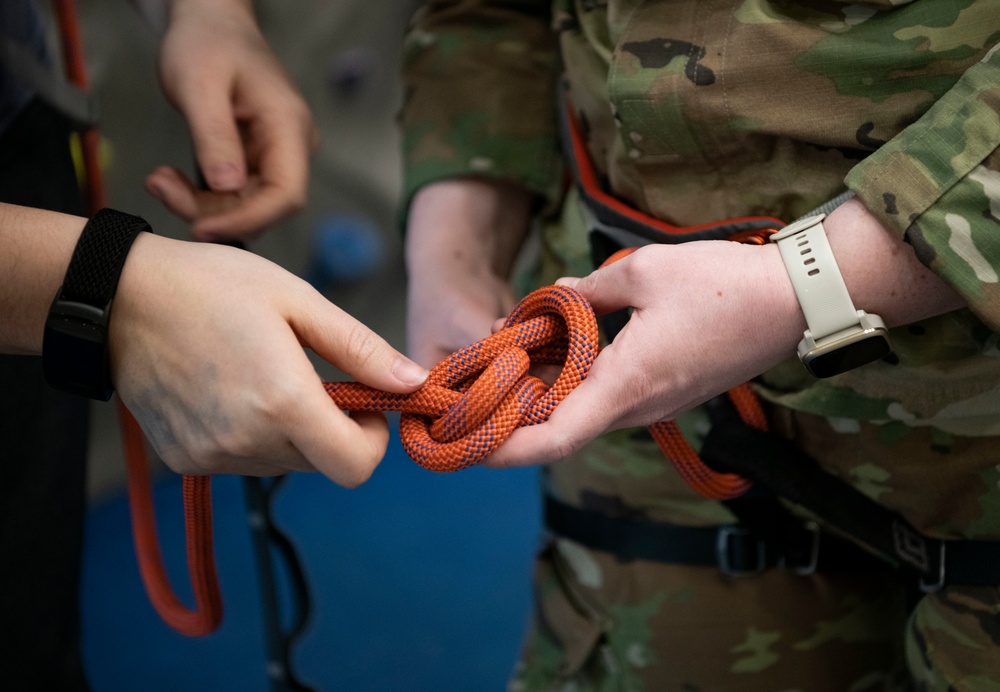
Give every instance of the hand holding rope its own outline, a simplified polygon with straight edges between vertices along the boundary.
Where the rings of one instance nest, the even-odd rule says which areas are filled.
[[[346,411],[401,411],[400,434],[405,451],[419,465],[436,472],[454,472],[474,465],[494,451],[516,428],[545,422],[558,404],[585,379],[599,351],[597,322],[591,307],[582,295],[566,286],[549,286],[532,292],[518,304],[500,331],[451,355],[432,369],[424,387],[411,394],[394,394],[353,382],[325,382],[324,387],[337,406]],[[143,578],[156,609],[169,624],[182,633],[194,636],[211,633],[221,621],[221,600],[212,552],[210,477],[186,475],[183,480],[188,561],[196,603],[195,610],[186,609],[171,591],[156,542],[147,477],[133,473],[130,477],[135,532]],[[739,475],[717,471],[704,464],[673,421],[650,424],[649,432],[684,480],[698,493],[711,499],[729,499],[745,493],[752,483]],[[765,416],[752,390],[745,383],[727,392],[744,421],[753,428],[766,429]],[[126,426],[130,458],[141,459],[129,468],[144,466],[141,432],[134,422]],[[561,372],[551,386],[528,372],[532,364],[562,364]]]

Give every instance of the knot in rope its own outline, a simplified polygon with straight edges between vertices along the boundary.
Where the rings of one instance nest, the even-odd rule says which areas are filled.
[[[530,293],[515,308],[500,331],[449,356],[431,370],[425,386],[411,394],[392,394],[357,383],[325,382],[326,391],[342,409],[352,411],[401,411],[400,434],[405,451],[416,463],[432,471],[451,472],[473,465],[494,451],[518,427],[545,422],[558,403],[584,380],[599,350],[596,319],[590,305],[577,291],[564,286],[549,286]],[[532,364],[563,364],[562,371],[551,386],[528,372]]]

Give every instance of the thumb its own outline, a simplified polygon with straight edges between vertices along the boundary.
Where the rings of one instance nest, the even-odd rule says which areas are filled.
[[[588,301],[597,314],[604,314],[628,307],[634,307],[635,292],[631,285],[632,257],[630,256],[615,263],[596,270],[587,276],[580,278],[561,278],[555,283],[575,289]]]
[[[247,175],[244,151],[232,105],[226,89],[212,89],[195,94],[195,107],[183,109],[190,130],[198,165],[209,188],[214,191],[223,192],[239,190],[246,184]]]
[[[383,390],[399,393],[411,392],[420,387],[428,377],[428,371],[399,352],[366,326],[316,293],[315,300],[320,301],[319,310],[311,311],[312,318],[294,323],[295,330],[306,344],[321,357],[361,383]]]

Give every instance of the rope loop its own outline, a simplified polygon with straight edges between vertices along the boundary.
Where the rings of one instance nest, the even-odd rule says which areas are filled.
[[[500,331],[454,353],[432,369],[424,387],[410,395],[391,394],[357,383],[325,382],[326,391],[342,409],[353,411],[401,411],[400,433],[406,453],[418,464],[432,471],[451,472],[471,466],[493,452],[516,428],[546,421],[557,404],[585,378],[598,352],[597,322],[589,303],[575,290],[562,286],[547,286],[528,295],[515,308]],[[563,369],[551,386],[528,372],[533,364],[561,364]]]

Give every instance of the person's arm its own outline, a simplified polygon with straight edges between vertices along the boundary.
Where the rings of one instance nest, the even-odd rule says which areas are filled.
[[[560,459],[605,431],[667,419],[763,372],[792,354],[806,324],[775,246],[749,247],[717,242],[646,248],[583,279],[569,279],[601,312],[632,305],[636,308],[626,328],[600,355],[586,381],[559,405],[547,423],[516,431],[486,464],[500,466],[532,464]],[[889,326],[904,325],[967,305],[993,330],[1000,331],[1000,52],[994,48],[923,116],[853,169],[846,182],[859,196],[832,213],[824,223],[837,261],[856,307],[882,316]]]
[[[114,300],[108,334],[112,379],[121,399],[137,419],[157,453],[175,471],[188,474],[227,473],[266,475],[292,470],[318,470],[342,485],[353,486],[366,480],[383,455],[389,438],[386,420],[379,414],[343,415],[329,397],[303,348],[308,348],[360,382],[393,392],[411,392],[423,382],[427,373],[297,277],[261,257],[225,246],[186,242],[144,233],[136,239],[126,259]],[[0,204],[0,315],[0,350],[8,353],[41,354],[43,328],[48,308],[62,281],[85,218]]]
[[[845,181],[886,230],[913,249],[919,260],[956,290],[971,310],[993,330],[1000,332],[1000,142],[1000,44],[996,45],[920,118],[854,168]],[[994,19],[992,32],[1000,31],[1000,20]],[[983,27],[983,36],[989,35],[989,27]]]
[[[49,308],[61,284],[77,241],[87,220],[69,215],[0,203],[0,275],[3,279],[0,283],[0,353],[27,355],[41,354],[44,325]]]
[[[776,246],[709,241],[670,245],[648,246],[584,278],[560,280],[580,291],[600,314],[632,306],[632,318],[612,343],[601,351],[585,381],[556,408],[547,423],[517,430],[485,463],[490,466],[518,466],[555,461],[564,458],[599,435],[612,430],[669,420],[718,394],[758,375],[793,355],[807,325]],[[960,307],[963,300],[941,279],[919,262],[911,247],[886,232],[860,202],[850,200],[823,222],[855,306],[881,316],[890,327],[906,324]]]
[[[532,210],[558,196],[561,170],[555,139],[555,110],[556,50],[549,17],[550,3],[537,0],[478,0],[460,3],[434,1],[425,3],[407,36],[404,51],[404,90],[407,95],[400,118],[404,133],[404,212],[407,217],[406,257],[409,275],[408,336],[410,354],[423,365],[432,365],[455,350],[489,334],[492,322],[513,308],[513,294],[508,282],[511,266],[528,229]]]
[[[508,281],[514,260],[529,225],[531,194],[522,188],[509,184],[468,179],[434,182],[416,193],[410,208],[406,241],[406,260],[408,269],[407,352],[419,363],[430,368],[455,351],[488,335],[495,320],[509,313],[517,302]]]
[[[251,239],[268,226],[301,209],[306,199],[310,155],[318,147],[318,135],[308,106],[268,46],[257,25],[250,0],[161,0],[168,23],[160,45],[159,68],[161,85],[166,98],[186,117],[191,133],[195,155],[208,187],[205,191],[175,167],[159,167],[146,180],[146,189],[177,215],[192,223],[193,237],[198,240]]]

